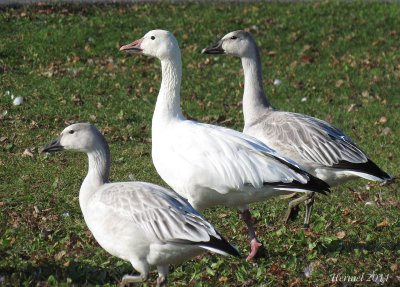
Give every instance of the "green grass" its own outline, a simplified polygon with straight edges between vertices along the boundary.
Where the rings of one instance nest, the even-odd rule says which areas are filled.
[[[110,256],[98,246],[85,225],[78,204],[78,190],[86,171],[86,157],[81,154],[68,153],[55,155],[40,154],[39,149],[55,137],[68,123],[89,121],[97,125],[106,134],[113,155],[112,182],[133,178],[165,185],[156,173],[151,160],[151,117],[160,83],[160,63],[154,59],[127,56],[117,50],[120,46],[140,37],[150,29],[161,28],[174,32],[182,49],[184,65],[182,95],[182,108],[185,114],[196,119],[220,124],[241,130],[243,125],[241,104],[243,78],[239,59],[201,55],[199,51],[230,31],[249,27],[260,46],[266,90],[274,106],[283,110],[299,112],[330,120],[358,143],[378,165],[393,175],[399,178],[400,96],[400,6],[395,4],[322,2],[317,4],[197,4],[173,5],[169,4],[95,7],[66,6],[7,9],[0,13],[0,285],[28,286],[38,284],[42,286],[95,284],[115,286],[124,274],[132,271],[129,263]],[[386,186],[359,180],[334,189],[330,196],[317,198],[313,214],[311,231],[302,230],[302,215],[286,227],[281,223],[288,201],[278,199],[253,205],[258,235],[268,251],[254,263],[213,255],[206,255],[174,268],[170,278],[171,286],[292,286],[341,285],[331,280],[334,274],[365,276],[357,285],[377,285],[367,281],[369,272],[389,276],[386,285],[399,284],[400,268],[399,236],[400,232],[398,183]],[[203,213],[245,255],[248,251],[247,232],[234,210],[216,208]],[[22,106],[13,106],[7,91],[26,98]],[[303,271],[311,265],[313,270],[308,278]],[[283,85],[272,85],[273,79],[282,79]],[[32,152],[32,156],[22,156],[26,148]]]

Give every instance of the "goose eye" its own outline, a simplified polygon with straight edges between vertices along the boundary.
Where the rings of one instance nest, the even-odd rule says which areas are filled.
[[[74,134],[76,132],[74,130],[70,130],[69,133],[70,134]]]
[[[232,36],[231,39],[233,40],[237,39],[237,36]]]
[[[151,36],[151,40],[155,40],[155,36]]]

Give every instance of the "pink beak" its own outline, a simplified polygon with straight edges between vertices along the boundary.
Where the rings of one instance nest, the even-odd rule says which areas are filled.
[[[133,42],[129,44],[125,45],[120,48],[120,51],[124,51],[128,53],[137,54],[141,54],[143,51],[143,49],[141,49],[140,44],[142,43],[143,39],[143,38],[136,40]]]

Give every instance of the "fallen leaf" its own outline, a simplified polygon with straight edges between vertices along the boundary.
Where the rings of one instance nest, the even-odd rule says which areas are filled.
[[[362,93],[362,97],[369,97],[369,92],[367,91],[363,91]]]
[[[383,125],[384,124],[387,122],[387,118],[384,116],[382,116],[381,118],[380,116],[379,123]]]
[[[222,276],[219,278],[219,282],[225,282],[229,279],[225,276]]]
[[[355,110],[357,110],[358,106],[359,105],[352,103],[354,104],[351,104],[347,110],[347,112],[351,112]]]
[[[346,216],[350,214],[352,212],[350,210],[346,208],[346,209],[343,210],[342,213],[345,217]]]
[[[278,265],[274,263],[273,263],[269,269],[268,272],[269,272],[278,277],[282,277],[286,271],[286,270],[282,268]]]
[[[344,84],[344,80],[340,79],[338,80],[337,80],[335,85],[338,89],[340,87]]]
[[[296,286],[300,286],[300,282],[301,282],[299,278],[296,278],[294,279],[289,282],[289,286],[291,287]]]
[[[353,194],[358,201],[364,201],[368,198],[368,194],[363,193],[356,191],[358,192],[354,192]]]
[[[389,222],[387,218],[386,217],[383,221],[378,224],[377,225],[378,228],[383,228],[389,226]]]
[[[391,128],[387,127],[386,127],[382,130],[381,135],[382,136],[386,136],[392,133]]]
[[[333,116],[335,115],[328,114],[325,118],[326,121],[330,123],[332,123],[335,117]]]
[[[335,263],[339,260],[336,258],[328,258],[327,261],[330,262]]]
[[[61,260],[62,258],[66,253],[67,252],[63,250],[58,253],[54,255],[54,259],[57,261]]]
[[[396,264],[392,264],[390,267],[390,268],[392,272],[396,272],[398,269],[398,265]]]
[[[306,55],[302,55],[301,58],[302,62],[308,64],[312,63],[313,61],[314,63],[314,58],[312,56]]]
[[[25,149],[23,153],[22,152],[22,157],[33,157],[33,154],[30,149]]]
[[[343,231],[340,231],[336,233],[336,237],[339,239],[343,239],[346,235],[347,234]]]

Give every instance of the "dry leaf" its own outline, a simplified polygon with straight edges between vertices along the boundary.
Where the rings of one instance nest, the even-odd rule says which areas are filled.
[[[336,233],[336,237],[339,239],[343,239],[346,235],[347,234],[343,231],[340,231]]]
[[[225,276],[222,276],[219,278],[219,282],[225,282],[229,279]]]
[[[335,263],[339,260],[336,258],[328,258],[327,261],[330,262]]]
[[[381,135],[382,136],[386,136],[392,133],[392,132],[391,128],[387,127],[386,127],[382,130]]]
[[[328,114],[325,118],[326,121],[330,123],[332,123],[335,117],[333,116],[335,115]]]
[[[349,108],[348,107],[347,112],[351,112],[355,110],[357,110],[358,106],[359,105],[352,103],[354,104],[351,104]]]
[[[342,213],[345,217],[346,216],[350,214],[352,212],[350,210],[346,208],[346,209],[343,210]]]
[[[390,267],[390,268],[392,272],[396,272],[398,269],[398,265],[396,264],[392,264]]]
[[[344,80],[340,79],[336,81],[336,86],[337,88],[341,87],[344,83]]]
[[[382,116],[381,118],[380,116],[379,123],[383,125],[384,124],[387,122],[387,118],[384,116]]]
[[[33,157],[33,154],[30,149],[25,149],[22,155],[22,157]]]
[[[363,193],[359,192],[354,192],[353,194],[359,202],[360,201],[364,201],[368,198],[368,194]]]
[[[62,258],[66,253],[67,252],[63,250],[61,251],[55,255],[54,254],[54,259],[57,261],[61,260]]]
[[[389,226],[389,222],[387,218],[385,218],[381,223],[377,224],[378,229],[379,228],[383,228]]]
[[[289,286],[291,287],[296,286],[300,286],[301,279],[300,281],[300,279],[296,277],[296,278],[289,282]]]
[[[302,55],[301,58],[302,62],[308,64],[314,62],[314,58],[311,56],[306,55]]]

